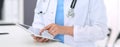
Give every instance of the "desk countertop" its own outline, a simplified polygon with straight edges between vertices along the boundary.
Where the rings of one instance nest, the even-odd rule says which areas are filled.
[[[53,42],[43,43],[35,42],[29,33],[22,29],[17,26],[0,26],[0,32],[7,32],[10,34],[4,35],[0,35],[0,47],[71,47],[65,44],[59,43],[61,42]]]

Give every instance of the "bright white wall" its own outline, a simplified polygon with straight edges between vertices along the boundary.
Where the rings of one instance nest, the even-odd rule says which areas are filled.
[[[5,0],[4,3],[4,10],[2,11],[4,11],[3,15],[4,19],[3,21],[0,21],[0,23],[23,23],[24,18],[23,15],[24,11],[23,10],[23,0]]]
[[[4,3],[4,12],[3,17],[4,15],[4,21],[2,22],[11,22],[9,23],[13,22],[14,22],[14,23],[18,21],[18,0],[5,0]]]
[[[120,12],[119,4],[119,0],[104,0],[105,2],[106,7],[107,11],[108,25],[111,29],[112,27],[112,34],[110,38],[108,46],[111,47],[112,47],[115,40],[119,32],[118,33],[120,26],[119,22],[120,24],[120,14],[119,10]]]
[[[119,10],[118,8],[119,12],[118,11],[119,15],[118,13],[119,21],[118,19],[119,22],[119,27],[118,25],[119,31],[120,33],[120,0],[118,0],[118,4],[119,8],[118,6]]]
[[[18,15],[19,19],[18,18],[19,21],[17,22],[23,24],[24,22],[24,0],[18,0],[18,13],[19,17]]]

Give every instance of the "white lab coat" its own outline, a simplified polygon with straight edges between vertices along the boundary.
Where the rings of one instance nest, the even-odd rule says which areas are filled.
[[[73,47],[95,47],[95,41],[102,39],[103,39],[107,36],[108,30],[107,31],[107,26],[106,22],[107,23],[106,19],[105,8],[103,0],[77,0],[77,3],[74,10],[75,14],[74,18],[70,18],[65,15],[67,15],[70,8],[70,7],[72,0],[64,0],[64,26],[74,26],[74,36],[66,35],[64,37],[64,43],[69,45]],[[34,20],[32,25],[33,27],[42,29],[44,27],[52,23],[55,23],[56,7],[57,5],[57,0],[50,0],[49,8],[48,5],[49,0],[37,0],[37,4],[35,10]],[[43,12],[41,13],[46,13],[44,14],[40,14],[41,10]]]

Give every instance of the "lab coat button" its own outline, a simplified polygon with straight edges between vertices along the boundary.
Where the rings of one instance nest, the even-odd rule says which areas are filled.
[[[41,10],[40,13],[43,13]]]
[[[37,14],[42,14],[44,12],[41,11]]]

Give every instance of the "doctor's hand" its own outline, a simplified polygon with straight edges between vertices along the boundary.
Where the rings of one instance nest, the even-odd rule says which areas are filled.
[[[73,36],[73,27],[71,26],[61,26],[53,23],[51,24],[50,24],[42,29],[40,33],[41,35],[43,31],[44,32],[45,30],[49,30],[48,31],[51,35],[55,36],[59,34],[69,35]]]
[[[37,36],[32,35],[33,39],[38,42],[44,43],[45,42],[49,42],[49,39],[44,38],[40,37],[35,37]]]

